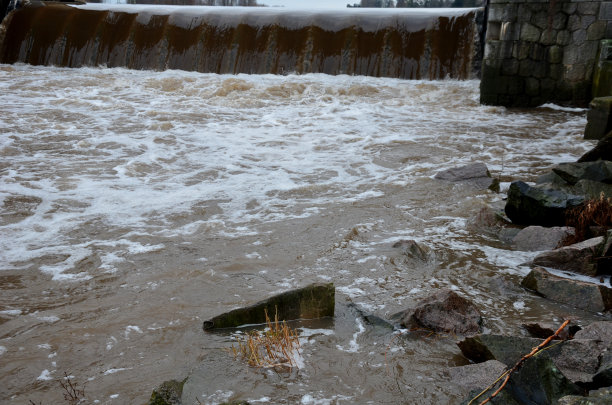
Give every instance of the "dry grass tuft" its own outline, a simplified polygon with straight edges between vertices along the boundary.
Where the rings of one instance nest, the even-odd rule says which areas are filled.
[[[575,233],[563,240],[561,244],[565,246],[573,244],[605,233],[607,230],[612,228],[612,199],[604,197],[603,192],[598,199],[587,200],[577,207],[568,211],[566,215],[566,225],[575,228]]]
[[[240,358],[246,361],[249,365],[254,367],[275,368],[279,367],[284,368],[290,368],[298,366],[297,360],[299,355],[298,351],[300,346],[297,331],[289,327],[285,321],[279,322],[277,313],[273,323],[266,312],[266,329],[263,331],[251,331],[238,338],[238,347],[232,345],[231,350],[235,358]]]

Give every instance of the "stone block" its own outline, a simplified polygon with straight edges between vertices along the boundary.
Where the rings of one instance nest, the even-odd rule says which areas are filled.
[[[540,94],[540,82],[538,79],[532,78],[527,78],[525,81],[525,93],[530,96],[536,96]]]
[[[564,67],[563,65],[559,63],[560,64],[550,64],[548,67],[548,77],[556,81],[562,78],[564,74]]]
[[[520,38],[522,41],[535,42],[539,41],[541,34],[541,30],[537,27],[529,23],[523,23],[521,27],[520,34]],[[586,32],[585,35],[586,37]]]
[[[581,29],[574,31],[572,34],[572,42],[574,45],[578,45],[578,46],[585,42],[587,38],[587,34],[585,29]]]
[[[535,61],[540,61],[545,60],[547,55],[546,48],[538,43],[531,43],[530,46],[529,58]]]
[[[557,46],[552,46],[550,47],[549,47],[547,53],[548,51],[547,59],[549,63],[556,64],[561,63],[563,59],[563,50],[561,47]]]
[[[526,21],[528,21],[535,26],[543,30],[548,28],[550,24],[548,22],[552,23],[551,19],[549,18],[549,14],[545,11],[540,11],[540,12],[532,14],[530,19]]]
[[[509,76],[506,81],[507,89],[507,93],[511,95],[516,95],[524,93],[525,89],[525,82],[522,78],[515,76]]]
[[[587,40],[600,40],[604,38],[606,31],[607,25],[607,21],[596,21],[588,27],[587,32]]]
[[[577,6],[577,12],[582,15],[588,15],[595,16],[599,13],[600,7],[600,5],[596,2],[585,2],[583,3],[579,3]]]
[[[510,76],[518,74],[519,68],[519,61],[513,58],[509,58],[504,60],[501,67],[501,74],[506,75]]]
[[[552,45],[556,44],[557,34],[558,36],[558,31],[554,29],[550,28],[551,29],[546,29],[542,32],[540,40],[540,44],[545,45]]]
[[[563,30],[558,32],[556,42],[559,45],[564,46],[569,44],[571,40],[571,34],[567,31]]]
[[[501,23],[499,22],[493,22],[489,21],[487,25],[486,37],[486,41],[492,41],[499,40],[500,38]]]
[[[518,5],[516,4],[511,3],[507,4],[490,4],[488,21],[505,22],[513,22],[517,20],[517,15]]]
[[[574,82],[580,81],[584,80],[586,69],[585,64],[576,63],[571,65],[566,65],[566,68],[564,77],[567,81]]]
[[[585,30],[590,26],[597,21],[597,17],[595,16],[587,15],[589,16],[582,16],[580,20],[580,28]]]
[[[486,42],[483,59],[487,60],[494,59],[502,59],[500,49],[501,51],[502,41],[495,40],[491,40]]]
[[[612,1],[605,1],[601,3],[599,15],[599,19],[601,20],[605,20],[612,21]]]
[[[540,86],[542,94],[549,94],[555,91],[556,89],[556,80],[545,78],[540,81]]]
[[[602,139],[612,128],[612,96],[604,97],[594,98],[589,105],[589,110],[587,114],[587,123],[584,138],[587,139]]]
[[[520,62],[519,69],[519,75],[523,77],[530,77],[535,69],[535,63],[529,59],[525,59]]]
[[[570,65],[578,63],[584,63],[589,61],[593,61],[596,59],[599,46],[599,43],[596,41],[585,41],[580,45],[572,44],[572,45],[565,47],[563,54],[563,64]]]
[[[519,23],[530,22],[533,15],[532,10],[529,3],[523,3],[518,6],[517,20]]]
[[[576,13],[577,9],[577,3],[573,2],[565,2],[563,6],[563,12],[568,15],[572,15],[572,14]]]
[[[500,36],[500,40],[507,41],[516,41],[521,39],[520,25],[517,23],[507,22],[501,23]]]
[[[530,44],[525,42],[515,42],[513,46],[513,50],[512,57],[513,57],[519,60],[523,60],[527,58],[529,56],[530,48]]]
[[[593,97],[599,97],[612,96],[612,40],[601,41],[600,52],[593,76]]]
[[[554,29],[561,30],[566,28],[568,20],[568,16],[566,14],[562,13],[558,13],[553,16],[552,27]]]
[[[567,29],[571,32],[578,30],[581,26],[580,16],[576,14],[573,14],[569,16],[567,25]]]

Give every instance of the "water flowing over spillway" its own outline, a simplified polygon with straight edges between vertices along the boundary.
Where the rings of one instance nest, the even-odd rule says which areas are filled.
[[[5,20],[6,32],[0,47],[0,62],[73,67],[92,66],[122,67],[153,70],[176,69],[213,73],[283,74],[302,73],[348,74],[413,79],[470,78],[474,73],[479,34],[477,22],[478,11],[474,9],[410,10],[391,9],[377,10],[297,11],[262,8],[175,7],[90,5],[76,7],[42,3],[16,10]]]

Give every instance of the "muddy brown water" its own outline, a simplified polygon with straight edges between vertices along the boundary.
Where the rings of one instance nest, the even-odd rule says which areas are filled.
[[[365,325],[349,304],[385,318],[441,288],[453,288],[481,308],[485,331],[519,333],[522,321],[560,322],[570,315],[584,322],[597,318],[541,299],[517,287],[532,253],[515,252],[495,238],[469,224],[485,205],[503,206],[503,195],[433,179],[438,170],[478,161],[485,162],[505,189],[513,179],[533,180],[554,163],[576,159],[593,144],[581,140],[586,112],[546,107],[525,111],[483,106],[478,103],[478,81],[408,81],[355,76],[301,75],[220,75],[178,71],[156,72],[98,68],[67,68],[0,65],[2,112],[0,123],[0,403],[63,403],[62,392],[57,381],[66,372],[85,387],[87,404],[145,404],[153,388],[162,381],[191,375],[187,403],[218,403],[229,398],[274,403],[456,403],[466,393],[444,376],[445,368],[466,363],[452,336],[397,335]],[[297,326],[302,337],[301,367],[287,372],[250,368],[224,351],[235,341],[230,333],[204,334],[201,322],[226,311],[311,282],[333,282],[337,289],[337,318]],[[426,263],[411,260],[392,244],[403,239],[413,239],[432,250],[433,259]]]

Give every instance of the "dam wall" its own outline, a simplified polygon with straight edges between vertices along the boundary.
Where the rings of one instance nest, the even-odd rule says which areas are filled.
[[[548,102],[585,106],[596,93],[612,95],[612,88],[593,89],[593,79],[602,75],[601,70],[612,58],[612,49],[605,40],[612,39],[612,1],[568,0],[490,0],[481,83],[481,103],[514,107],[536,106]]]
[[[212,73],[255,74],[318,73],[360,75],[416,79],[471,78],[476,75],[480,62],[479,22],[483,13],[478,9],[439,9],[435,10],[359,9],[316,11],[286,10],[272,8],[109,5],[92,4],[77,6],[39,2],[14,10],[5,18],[0,36],[0,63],[22,63],[71,67],[98,66],[153,70],[177,69]]]

